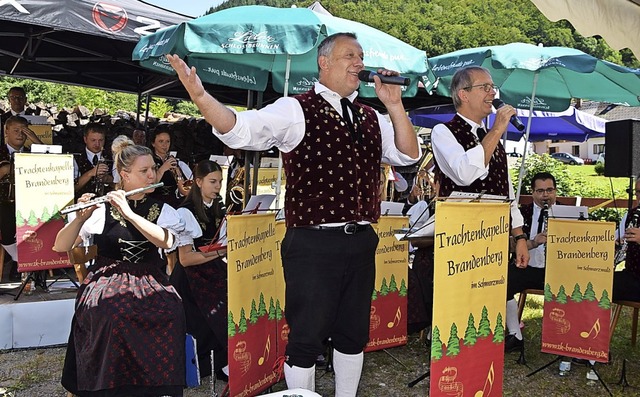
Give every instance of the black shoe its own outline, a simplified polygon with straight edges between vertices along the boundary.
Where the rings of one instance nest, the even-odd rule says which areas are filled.
[[[524,341],[523,339],[519,339],[514,335],[508,335],[504,343],[505,353],[509,353],[517,351],[521,352],[524,348]]]
[[[585,366],[589,364],[589,361],[585,359],[573,358],[571,359],[572,363],[578,365],[585,365]]]
[[[219,369],[215,371],[215,373],[216,379],[228,383],[229,377],[221,370],[223,369]]]
[[[318,356],[316,359],[316,368],[323,368],[327,365],[327,361],[324,355],[318,355]]]

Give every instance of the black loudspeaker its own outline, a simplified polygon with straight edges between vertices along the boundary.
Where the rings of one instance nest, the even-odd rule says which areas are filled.
[[[605,168],[604,175],[608,177],[623,177],[640,176],[640,120],[636,119],[627,119],[625,120],[610,121],[606,123],[605,138]]]

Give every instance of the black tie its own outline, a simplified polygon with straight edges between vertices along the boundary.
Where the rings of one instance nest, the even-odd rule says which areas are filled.
[[[353,122],[349,113],[349,109],[350,109],[352,105],[348,98],[343,98],[340,100],[342,107],[342,116],[350,131],[354,140],[355,141],[357,137]]]
[[[538,219],[537,234],[540,234],[543,230],[544,222],[545,224],[547,210],[543,208],[540,210],[540,214]]]
[[[478,128],[476,131],[479,141],[482,142],[483,138],[486,136],[487,132],[482,128]]]
[[[93,158],[92,162],[95,167],[98,163],[98,155],[94,155]]]

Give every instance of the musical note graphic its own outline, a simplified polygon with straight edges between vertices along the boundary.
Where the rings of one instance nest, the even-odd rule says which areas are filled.
[[[401,318],[401,312],[400,307],[398,307],[393,321],[388,323],[387,326],[388,328],[392,328],[395,326],[399,325]]]
[[[490,395],[494,381],[495,377],[495,373],[493,363],[493,361],[490,366],[489,371],[482,390],[478,391],[475,393],[475,397],[482,397],[486,394],[488,396]],[[487,387],[487,383],[489,387],[487,392],[486,392]]]
[[[582,331],[580,334],[581,337],[586,339],[587,338],[591,335],[591,333],[595,331],[595,335],[593,336],[594,340],[598,335],[600,331],[601,327],[600,325],[599,318],[598,318],[592,327],[589,331],[590,332]]]
[[[260,357],[258,361],[258,365],[261,366],[265,363],[266,359],[268,359],[270,352],[270,335],[268,335],[266,342],[264,351],[263,352],[263,356]]]

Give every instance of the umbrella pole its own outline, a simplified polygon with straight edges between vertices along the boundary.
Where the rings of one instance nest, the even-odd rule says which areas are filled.
[[[527,154],[527,147],[529,138],[532,119],[535,97],[537,86],[538,79],[539,75],[539,71],[536,71],[533,81],[533,85],[529,111],[529,116],[527,122],[525,134],[525,146],[522,159],[521,165],[519,171],[518,182],[516,192],[516,203],[519,204],[519,201],[521,189],[525,166],[525,161]]]
[[[283,164],[281,152],[279,152],[278,171],[276,182],[275,191],[276,198],[275,196],[276,209],[280,209],[280,200],[282,177],[282,170]],[[287,60],[285,72],[284,93],[284,97],[288,96],[288,90],[290,74],[291,62],[291,57],[287,53]]]

